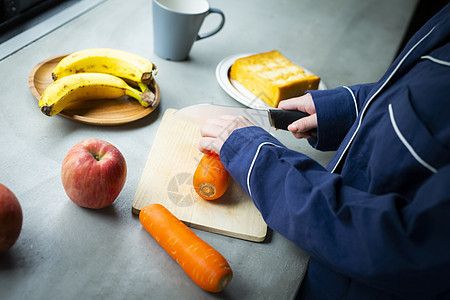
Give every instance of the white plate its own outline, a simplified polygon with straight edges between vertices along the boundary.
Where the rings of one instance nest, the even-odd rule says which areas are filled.
[[[231,67],[237,59],[249,56],[254,54],[248,53],[246,54],[240,54],[229,56],[224,59],[217,65],[216,70],[216,77],[219,84],[224,90],[227,93],[233,98],[242,104],[248,107],[253,108],[270,108],[270,106],[262,100],[254,95],[239,83],[233,79],[230,78],[229,73]],[[318,89],[323,90],[327,89],[325,85],[321,79]],[[306,72],[304,73],[315,74],[301,66],[300,67]]]

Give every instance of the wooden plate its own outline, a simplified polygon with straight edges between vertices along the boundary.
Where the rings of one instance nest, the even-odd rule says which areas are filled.
[[[160,99],[160,90],[158,85],[155,81],[155,102],[152,107],[147,108],[142,106],[135,100],[130,97],[126,96],[115,99],[102,99],[79,101],[72,103],[62,111],[58,115],[68,119],[87,124],[108,126],[125,124],[142,118],[150,114],[159,105]],[[38,101],[43,92],[53,81],[51,74],[53,70],[62,58],[67,55],[60,55],[49,58],[41,62],[34,67],[29,76],[29,88]]]

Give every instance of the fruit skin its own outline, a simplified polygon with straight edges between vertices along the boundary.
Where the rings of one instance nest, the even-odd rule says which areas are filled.
[[[127,95],[136,99],[142,106],[147,107],[152,105],[155,100],[155,95],[148,89],[142,93],[128,85],[125,81],[115,76],[99,73],[79,73],[81,74],[70,75],[60,79],[52,83],[45,89],[40,98],[39,103],[39,108],[45,115],[52,116],[62,111],[70,102],[78,100],[105,99],[112,99]]]
[[[121,191],[125,183],[127,174],[127,168],[125,159],[120,151],[113,145],[105,141],[98,139],[88,139],[77,144],[70,149],[66,155],[62,164],[61,173],[62,183],[67,194],[73,202],[82,207],[97,209],[106,207],[113,203]]]
[[[112,75],[133,81],[150,84],[153,78],[153,72],[157,73],[157,68],[152,62],[138,55],[124,51],[106,48],[95,48],[91,49],[87,49],[75,52],[67,56],[61,60],[52,72],[52,77],[55,81],[67,76],[79,73],[103,73]]]
[[[18,200],[12,191],[2,184],[0,184],[0,254],[5,252],[13,246],[17,240],[20,234],[22,227],[22,223],[23,219],[22,210],[20,204]]]
[[[182,222],[162,205],[157,203],[145,206],[140,212],[139,219],[143,226],[166,251],[182,268],[185,272],[198,286],[207,291],[212,292],[220,292],[227,286],[232,279],[233,273],[227,261],[221,254],[200,238]]]
[[[222,196],[225,192],[228,186],[229,182],[229,174],[223,165],[220,160],[219,155],[214,152],[207,153],[209,154],[204,154],[199,163],[194,173],[193,178],[193,186],[197,194],[202,198],[206,200],[214,200]]]

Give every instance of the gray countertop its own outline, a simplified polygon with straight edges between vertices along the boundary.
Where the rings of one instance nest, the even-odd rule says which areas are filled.
[[[23,227],[18,241],[7,253],[0,256],[0,299],[201,299],[218,298],[241,299],[288,299],[294,297],[304,275],[308,257],[303,251],[279,234],[271,231],[266,242],[255,243],[197,230],[193,231],[220,252],[229,261],[235,277],[223,293],[211,294],[198,288],[140,225],[138,218],[131,213],[131,207],[138,183],[164,111],[169,108],[177,109],[194,103],[211,103],[241,106],[220,88],[215,77],[215,66],[225,57],[241,53],[261,52],[278,49],[293,62],[301,65],[320,76],[329,88],[378,80],[393,60],[417,1],[405,0],[357,0],[239,1],[211,0],[211,6],[222,9],[226,16],[225,27],[216,36],[194,43],[189,60],[182,62],[165,61],[155,56],[152,50],[151,2],[142,0],[107,0],[81,14],[74,14],[66,21],[60,21],[54,29],[48,30],[41,37],[24,44],[0,61],[0,138],[0,182],[10,188],[18,198],[23,210]],[[121,126],[99,127],[82,124],[59,117],[46,117],[39,111],[36,100],[28,89],[28,76],[35,65],[48,57],[93,47],[109,47],[133,52],[152,60],[160,68],[156,78],[162,94],[160,106],[146,118]],[[127,159],[128,177],[123,190],[112,206],[101,210],[83,209],[72,203],[65,194],[60,177],[61,164],[66,153],[75,143],[88,138],[104,139],[115,145]],[[315,151],[306,142],[293,139],[288,133],[277,131],[276,136],[288,146],[309,155],[325,165],[333,154]],[[218,20],[212,16],[203,26],[205,31]]]

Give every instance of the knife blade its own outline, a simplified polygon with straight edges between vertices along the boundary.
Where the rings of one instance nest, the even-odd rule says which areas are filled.
[[[210,104],[197,104],[195,105],[187,106],[175,112],[174,116],[178,118],[178,117],[184,120],[201,126],[207,119],[214,118],[224,115],[243,116],[256,125],[268,130],[272,127],[278,129],[287,130],[288,125],[301,118],[308,116],[309,114],[299,111],[275,109],[265,109],[243,108]]]

